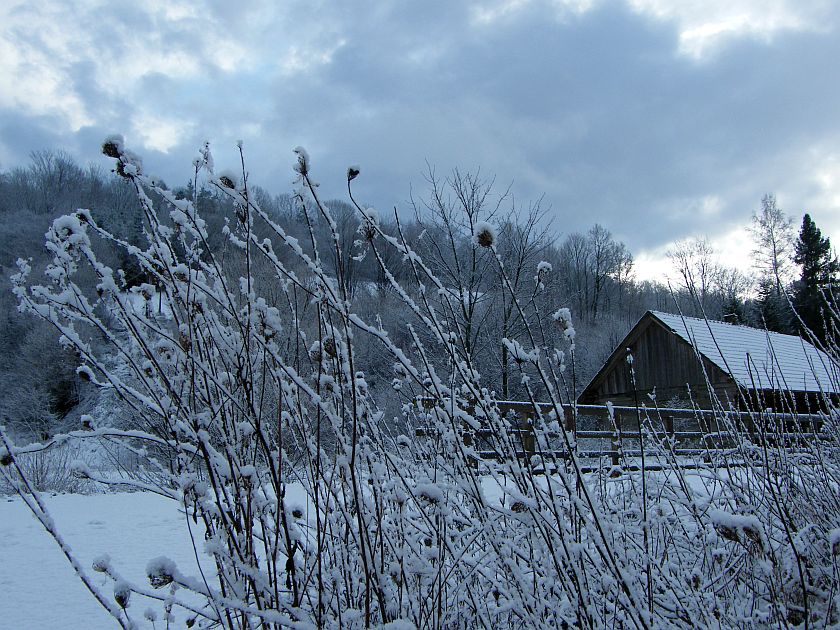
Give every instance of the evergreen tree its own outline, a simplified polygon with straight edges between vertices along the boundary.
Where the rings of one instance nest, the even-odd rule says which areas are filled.
[[[794,262],[801,267],[801,275],[795,286],[793,301],[797,312],[803,324],[824,342],[827,334],[826,325],[826,310],[827,300],[832,300],[832,289],[837,283],[840,266],[831,249],[831,245],[828,237],[823,237],[820,230],[806,212],[804,216],[798,238],[795,244]]]
[[[791,319],[791,311],[787,296],[776,281],[770,276],[759,278],[757,290],[758,295],[754,304],[755,312],[753,318],[753,325],[760,328],[765,328],[770,331],[788,334],[794,332]]]

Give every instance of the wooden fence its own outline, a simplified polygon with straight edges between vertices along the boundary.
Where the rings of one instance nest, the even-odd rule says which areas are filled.
[[[501,440],[516,447],[516,456],[522,458],[537,455],[559,458],[568,457],[568,448],[538,448],[533,421],[538,408],[543,417],[562,415],[562,426],[572,439],[577,456],[583,460],[599,460],[614,467],[619,466],[622,459],[638,457],[647,443],[656,442],[670,454],[683,457],[700,455],[708,462],[712,452],[732,451],[742,445],[745,437],[752,444],[786,448],[801,445],[808,440],[828,438],[821,430],[827,417],[823,414],[808,414],[711,410],[589,405],[558,405],[557,415],[553,404],[516,401],[497,401],[497,405],[501,414],[511,422],[503,437],[491,428],[464,429],[464,443],[475,448],[477,455],[483,459],[502,459],[510,454],[511,449],[496,450],[491,446]],[[417,401],[422,408],[430,410],[436,406],[451,404],[448,400],[439,403],[432,399],[424,398]],[[431,436],[435,432],[427,427],[417,427],[416,436]],[[557,432],[546,437],[563,438]],[[602,443],[608,440],[609,448],[603,448]]]

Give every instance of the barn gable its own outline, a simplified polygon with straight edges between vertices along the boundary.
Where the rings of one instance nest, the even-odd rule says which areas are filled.
[[[738,403],[740,392],[788,391],[812,397],[821,394],[836,394],[840,389],[840,369],[828,356],[797,336],[786,335],[719,322],[649,311],[636,324],[578,398],[581,404],[602,404],[608,400],[617,404],[634,404],[636,396],[626,362],[627,348],[633,356],[639,402],[644,402],[645,395],[655,390],[661,405],[674,396],[686,398],[688,386],[696,403],[705,406],[712,402],[707,383],[711,384],[715,397],[725,402]]]

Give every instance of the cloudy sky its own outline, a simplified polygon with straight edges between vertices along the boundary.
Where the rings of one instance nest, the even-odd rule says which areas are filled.
[[[277,193],[291,189],[294,146],[306,146],[326,196],[341,196],[346,166],[360,163],[359,197],[382,210],[403,206],[412,191],[422,194],[427,163],[443,174],[455,166],[495,176],[500,189],[510,184],[519,206],[543,196],[559,233],[584,230],[599,221],[634,252],[640,277],[658,274],[663,254],[675,240],[706,235],[721,249],[723,261],[748,265],[749,240],[744,229],[763,195],[771,191],[797,224],[806,210],[836,245],[840,244],[840,4],[829,0],[537,0],[380,2],[140,0],[4,1],[0,5],[0,169],[26,163],[30,151],[51,147],[67,149],[83,162],[97,161],[102,137],[118,131],[144,159],[148,169],[174,185],[187,180],[193,155],[203,139],[211,140],[218,167],[234,163],[235,141],[244,140],[251,180]]]

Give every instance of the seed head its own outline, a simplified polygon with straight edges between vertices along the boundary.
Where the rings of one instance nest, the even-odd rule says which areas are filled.
[[[493,226],[485,222],[481,222],[476,224],[474,228],[473,239],[474,243],[478,246],[486,248],[489,248],[493,246],[496,240],[496,234]]]
[[[237,183],[237,178],[236,174],[231,171],[226,170],[222,172],[219,176],[219,183],[224,187],[232,190],[236,189]]]
[[[102,145],[102,153],[109,157],[117,159],[122,155],[123,151],[124,140],[121,135],[111,135],[105,139]]]

